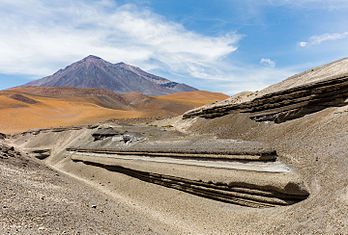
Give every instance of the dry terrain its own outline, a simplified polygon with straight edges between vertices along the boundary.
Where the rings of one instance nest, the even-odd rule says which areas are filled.
[[[165,224],[150,216],[145,211],[140,209],[134,202],[120,198],[114,197],[103,190],[96,190],[95,186],[86,183],[82,181],[51,169],[41,163],[36,161],[22,153],[16,153],[17,151],[8,151],[4,144],[0,144],[0,183],[1,187],[0,208],[0,234],[23,234],[27,235],[36,234],[130,234],[129,230],[133,234],[154,234],[181,233],[173,227],[171,228]]]
[[[224,94],[201,91],[185,92],[166,96],[152,97],[134,93],[119,95],[109,91],[93,89],[55,88],[30,87],[1,91],[0,94],[0,132],[11,133],[22,131],[35,128],[44,128],[88,124],[113,119],[154,118],[167,117],[181,114],[190,109],[212,102],[226,98]]]
[[[348,76],[345,72],[345,59],[294,76],[256,94],[246,92],[216,103],[186,112],[183,116],[151,122],[135,123],[109,121],[93,125],[33,130],[11,135],[0,135],[0,187],[4,196],[0,197],[0,232],[4,234],[156,234],[348,234]],[[99,93],[90,104],[110,110],[128,112],[141,109],[142,114],[148,114],[157,107],[172,113],[196,102],[185,102],[185,92],[162,97],[150,97],[134,93],[118,96],[90,90],[86,93]],[[82,102],[89,95],[70,96],[66,94],[48,98],[42,95],[11,91],[2,96],[4,108],[22,109],[27,106],[47,105],[46,99],[69,102]],[[189,95],[200,101],[205,93]]]
[[[141,112],[130,110],[120,110],[107,108],[99,106],[93,102],[83,101],[77,99],[68,100],[57,98],[41,97],[28,95],[24,96],[38,102],[33,104],[29,104],[22,101],[12,99],[6,95],[1,95],[0,98],[1,105],[0,114],[0,131],[6,133],[17,132],[35,128],[41,128],[76,125],[91,123],[105,120],[113,118],[135,118],[145,115]]]

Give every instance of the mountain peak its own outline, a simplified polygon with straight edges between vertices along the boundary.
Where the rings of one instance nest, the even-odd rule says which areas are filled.
[[[90,55],[86,57],[82,60],[101,60],[103,59],[99,57],[94,55]]]
[[[90,55],[86,57],[79,61],[78,61],[72,65],[81,65],[81,64],[85,66],[112,66],[112,64],[105,60],[97,56],[93,55]]]
[[[195,88],[182,84],[177,83],[164,78],[146,72],[137,67],[122,62],[115,64],[106,61],[99,57],[93,55],[89,55],[83,59],[72,64],[50,76],[28,83],[24,86],[60,87],[87,88],[95,88],[108,89],[118,93],[137,92],[147,95],[164,95],[184,91],[192,91],[196,90]]]
[[[114,64],[116,65],[127,65],[127,64],[123,62],[119,62],[119,63]]]

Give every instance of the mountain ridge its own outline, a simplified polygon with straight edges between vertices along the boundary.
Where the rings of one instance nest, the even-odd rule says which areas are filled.
[[[97,56],[91,55],[73,63],[58,71],[53,74],[26,84],[24,86],[64,87],[83,88],[96,88],[107,89],[117,93],[137,92],[152,96],[165,95],[178,92],[193,91],[197,90],[197,89],[182,83],[174,82],[162,77],[146,72],[138,67],[121,62],[113,64]]]

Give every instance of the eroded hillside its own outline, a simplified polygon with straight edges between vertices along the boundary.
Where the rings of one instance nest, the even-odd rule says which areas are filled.
[[[82,185],[76,195],[101,191],[111,203],[110,207],[99,201],[90,208],[108,210],[108,217],[83,211],[85,217],[77,216],[79,223],[84,224],[89,220],[98,221],[102,218],[105,224],[115,216],[111,213],[116,202],[124,218],[116,221],[130,231],[138,231],[126,222],[135,220],[141,227],[150,228],[143,233],[205,234],[345,234],[348,229],[348,177],[346,173],[348,168],[348,106],[346,102],[347,78],[345,73],[313,80],[309,82],[312,70],[303,83],[289,88],[273,90],[259,96],[254,93],[243,93],[223,101],[189,111],[181,117],[138,124],[108,122],[94,125],[33,130],[12,135],[0,135],[1,141],[7,146],[3,151],[9,151],[13,156],[3,155],[5,159],[18,159],[24,155],[27,162],[33,162],[43,168],[47,167],[70,180],[69,189]],[[7,233],[24,223],[17,218],[12,219],[12,209],[4,211],[1,222]],[[69,224],[60,224],[56,230],[39,227],[35,222],[35,229],[21,228],[17,231],[61,231],[74,232],[87,230],[73,227]],[[36,97],[23,95],[8,98],[12,102],[41,103]],[[128,93],[124,100],[134,100],[133,105],[139,105],[146,97]],[[10,173],[5,173],[11,176],[11,185],[22,185],[21,179]],[[169,96],[169,100],[184,101],[183,93]],[[5,207],[16,208],[17,204],[8,200]],[[40,216],[36,212],[30,216],[36,222]],[[73,197],[78,205],[86,199]],[[30,172],[21,172],[22,178],[29,177]],[[103,226],[106,234],[114,233]],[[127,212],[122,209],[124,205],[130,206]],[[53,212],[47,218],[56,219]],[[32,182],[33,186],[38,187],[39,182]],[[1,185],[7,185],[7,181],[0,181]],[[36,197],[25,194],[26,198]],[[51,224],[44,220],[41,224]],[[196,95],[200,100],[202,95]]]
[[[176,99],[177,95],[152,97],[143,95],[138,93],[124,94],[120,95],[106,90],[98,89],[51,88],[43,87],[27,87],[23,88],[17,88],[0,92],[0,132],[11,133],[23,131],[30,129],[39,128],[60,127],[65,126],[89,124],[112,119],[124,120],[131,119],[150,119],[168,117],[181,114],[190,109],[215,101],[225,99],[227,96],[223,94],[200,91],[178,93],[180,99]]]

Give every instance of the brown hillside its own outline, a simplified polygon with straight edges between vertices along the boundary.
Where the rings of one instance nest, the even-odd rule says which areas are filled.
[[[137,93],[121,94],[117,94],[106,90],[98,89],[55,88],[43,87],[22,87],[0,92],[0,132],[9,133],[24,131],[30,129],[66,126],[86,124],[113,119],[154,118],[175,116],[183,113],[188,110],[219,99],[224,99],[226,95],[207,92],[196,91],[192,92],[184,92],[167,96],[151,97]]]
[[[83,101],[76,99],[52,98],[29,95],[26,95],[27,98],[38,102],[34,104],[30,104],[10,98],[7,94],[2,93],[0,96],[0,132],[10,133],[22,131],[35,128],[41,128],[65,126],[84,124],[106,120],[112,118],[122,119],[125,118],[135,118],[142,117],[143,113],[137,111],[131,110],[111,109],[99,106],[89,100]]]
[[[158,99],[160,100],[175,101],[183,103],[188,104],[188,103],[196,105],[201,105],[223,100],[228,98],[230,97],[222,93],[218,93],[206,91],[193,91],[191,92],[180,92],[163,96],[159,96]]]

